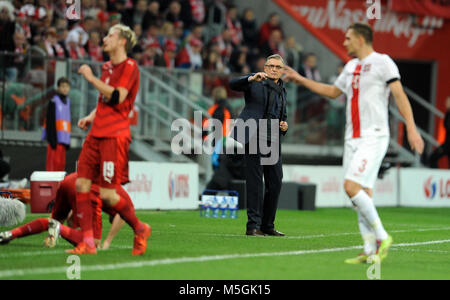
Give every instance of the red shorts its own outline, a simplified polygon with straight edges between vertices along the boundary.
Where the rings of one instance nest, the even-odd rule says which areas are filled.
[[[46,167],[46,171],[65,171],[66,159],[66,146],[62,144],[57,144],[55,149],[53,149],[49,144],[47,148]]]
[[[129,138],[124,137],[102,138],[93,137],[89,135],[85,141],[79,158],[77,170],[79,178],[86,178],[99,183],[100,187],[112,189],[121,184],[129,182],[128,175],[129,147]]]

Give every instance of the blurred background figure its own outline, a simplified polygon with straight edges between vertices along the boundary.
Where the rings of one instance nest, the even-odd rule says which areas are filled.
[[[438,168],[438,162],[442,157],[447,156],[450,163],[450,95],[446,100],[446,111],[444,121],[444,125],[446,133],[444,143],[439,147],[433,151],[429,159],[429,166],[432,168]]]
[[[270,13],[268,20],[264,23],[261,26],[259,34],[259,44],[260,46],[264,44],[269,38],[273,30],[279,30],[281,34],[282,35],[283,35],[283,31],[282,26],[280,22],[279,15],[276,13],[272,13],[271,15]]]
[[[66,150],[70,145],[71,121],[70,99],[68,97],[70,89],[70,83],[67,78],[63,77],[58,79],[57,86],[57,93],[48,104],[42,139],[48,141],[46,167],[46,171],[65,171],[66,159]]]

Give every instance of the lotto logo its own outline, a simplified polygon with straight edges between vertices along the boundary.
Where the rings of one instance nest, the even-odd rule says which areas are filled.
[[[425,194],[428,199],[432,199],[435,197],[436,193],[436,183],[434,182],[432,182],[432,176],[430,176],[425,182],[424,186],[424,190]]]
[[[442,178],[434,180],[433,181],[433,176],[431,176],[425,181],[424,186],[424,192],[427,199],[431,200],[437,197],[440,199],[446,199],[450,198],[450,179],[446,179]]]

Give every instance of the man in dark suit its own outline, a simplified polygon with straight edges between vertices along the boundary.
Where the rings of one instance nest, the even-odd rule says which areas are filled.
[[[246,235],[261,236],[267,235],[276,236],[285,236],[280,232],[274,229],[274,224],[279,195],[281,188],[283,174],[282,169],[280,133],[284,136],[288,129],[286,109],[286,91],[281,77],[284,70],[284,61],[280,55],[275,54],[268,57],[264,67],[264,71],[246,76],[232,79],[229,84],[231,89],[245,93],[245,106],[233,129],[231,137],[244,146],[245,150],[244,160],[246,165],[245,174],[247,189],[247,212],[248,218]],[[256,123],[255,127],[249,126],[241,126],[246,124]],[[263,195],[263,175],[265,184],[265,190]],[[268,146],[270,147],[270,151],[266,151]]]

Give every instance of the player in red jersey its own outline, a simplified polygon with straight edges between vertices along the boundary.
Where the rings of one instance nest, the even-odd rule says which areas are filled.
[[[8,243],[14,239],[40,233],[52,228],[52,224],[67,222],[69,227],[63,226],[61,231],[56,231],[66,240],[75,245],[82,241],[82,231],[71,229],[79,227],[79,223],[77,219],[75,183],[77,177],[77,173],[72,173],[65,178],[61,183],[56,195],[55,203],[52,209],[51,218],[39,218],[29,223],[11,230],[0,233],[0,244],[4,244]],[[108,249],[113,239],[124,223],[120,216],[115,211],[102,206],[102,202],[99,198],[99,185],[93,184],[91,190],[91,204],[94,211],[93,218],[95,243],[97,247],[100,247],[102,232],[102,227],[101,210],[105,211],[110,217],[112,225],[108,238],[104,242],[103,249]],[[45,246],[51,248],[55,246],[57,236],[50,234],[45,240]],[[127,195],[123,188],[119,187],[118,192],[126,196]],[[128,198],[129,203],[132,205],[131,199]]]
[[[83,241],[69,253],[78,254],[96,254],[92,228],[92,210],[88,200],[92,181],[99,180],[100,188],[100,197],[104,203],[118,212],[122,218],[133,228],[135,235],[132,255],[141,255],[145,253],[147,246],[147,240],[151,233],[151,229],[149,225],[139,221],[132,206],[128,205],[126,200],[115,191],[117,186],[128,181],[128,152],[131,139],[128,116],[133,107],[134,102],[139,86],[139,71],[136,61],[127,57],[128,53],[136,43],[136,35],[129,27],[119,24],[110,28],[108,34],[103,40],[104,51],[109,54],[110,60],[103,65],[101,79],[97,79],[88,65],[82,65],[78,72],[100,92],[97,108],[86,117],[79,120],[78,126],[85,131],[91,123],[92,127],[84,144],[78,162],[78,177],[76,183],[78,213],[82,214],[79,221],[83,232]]]

